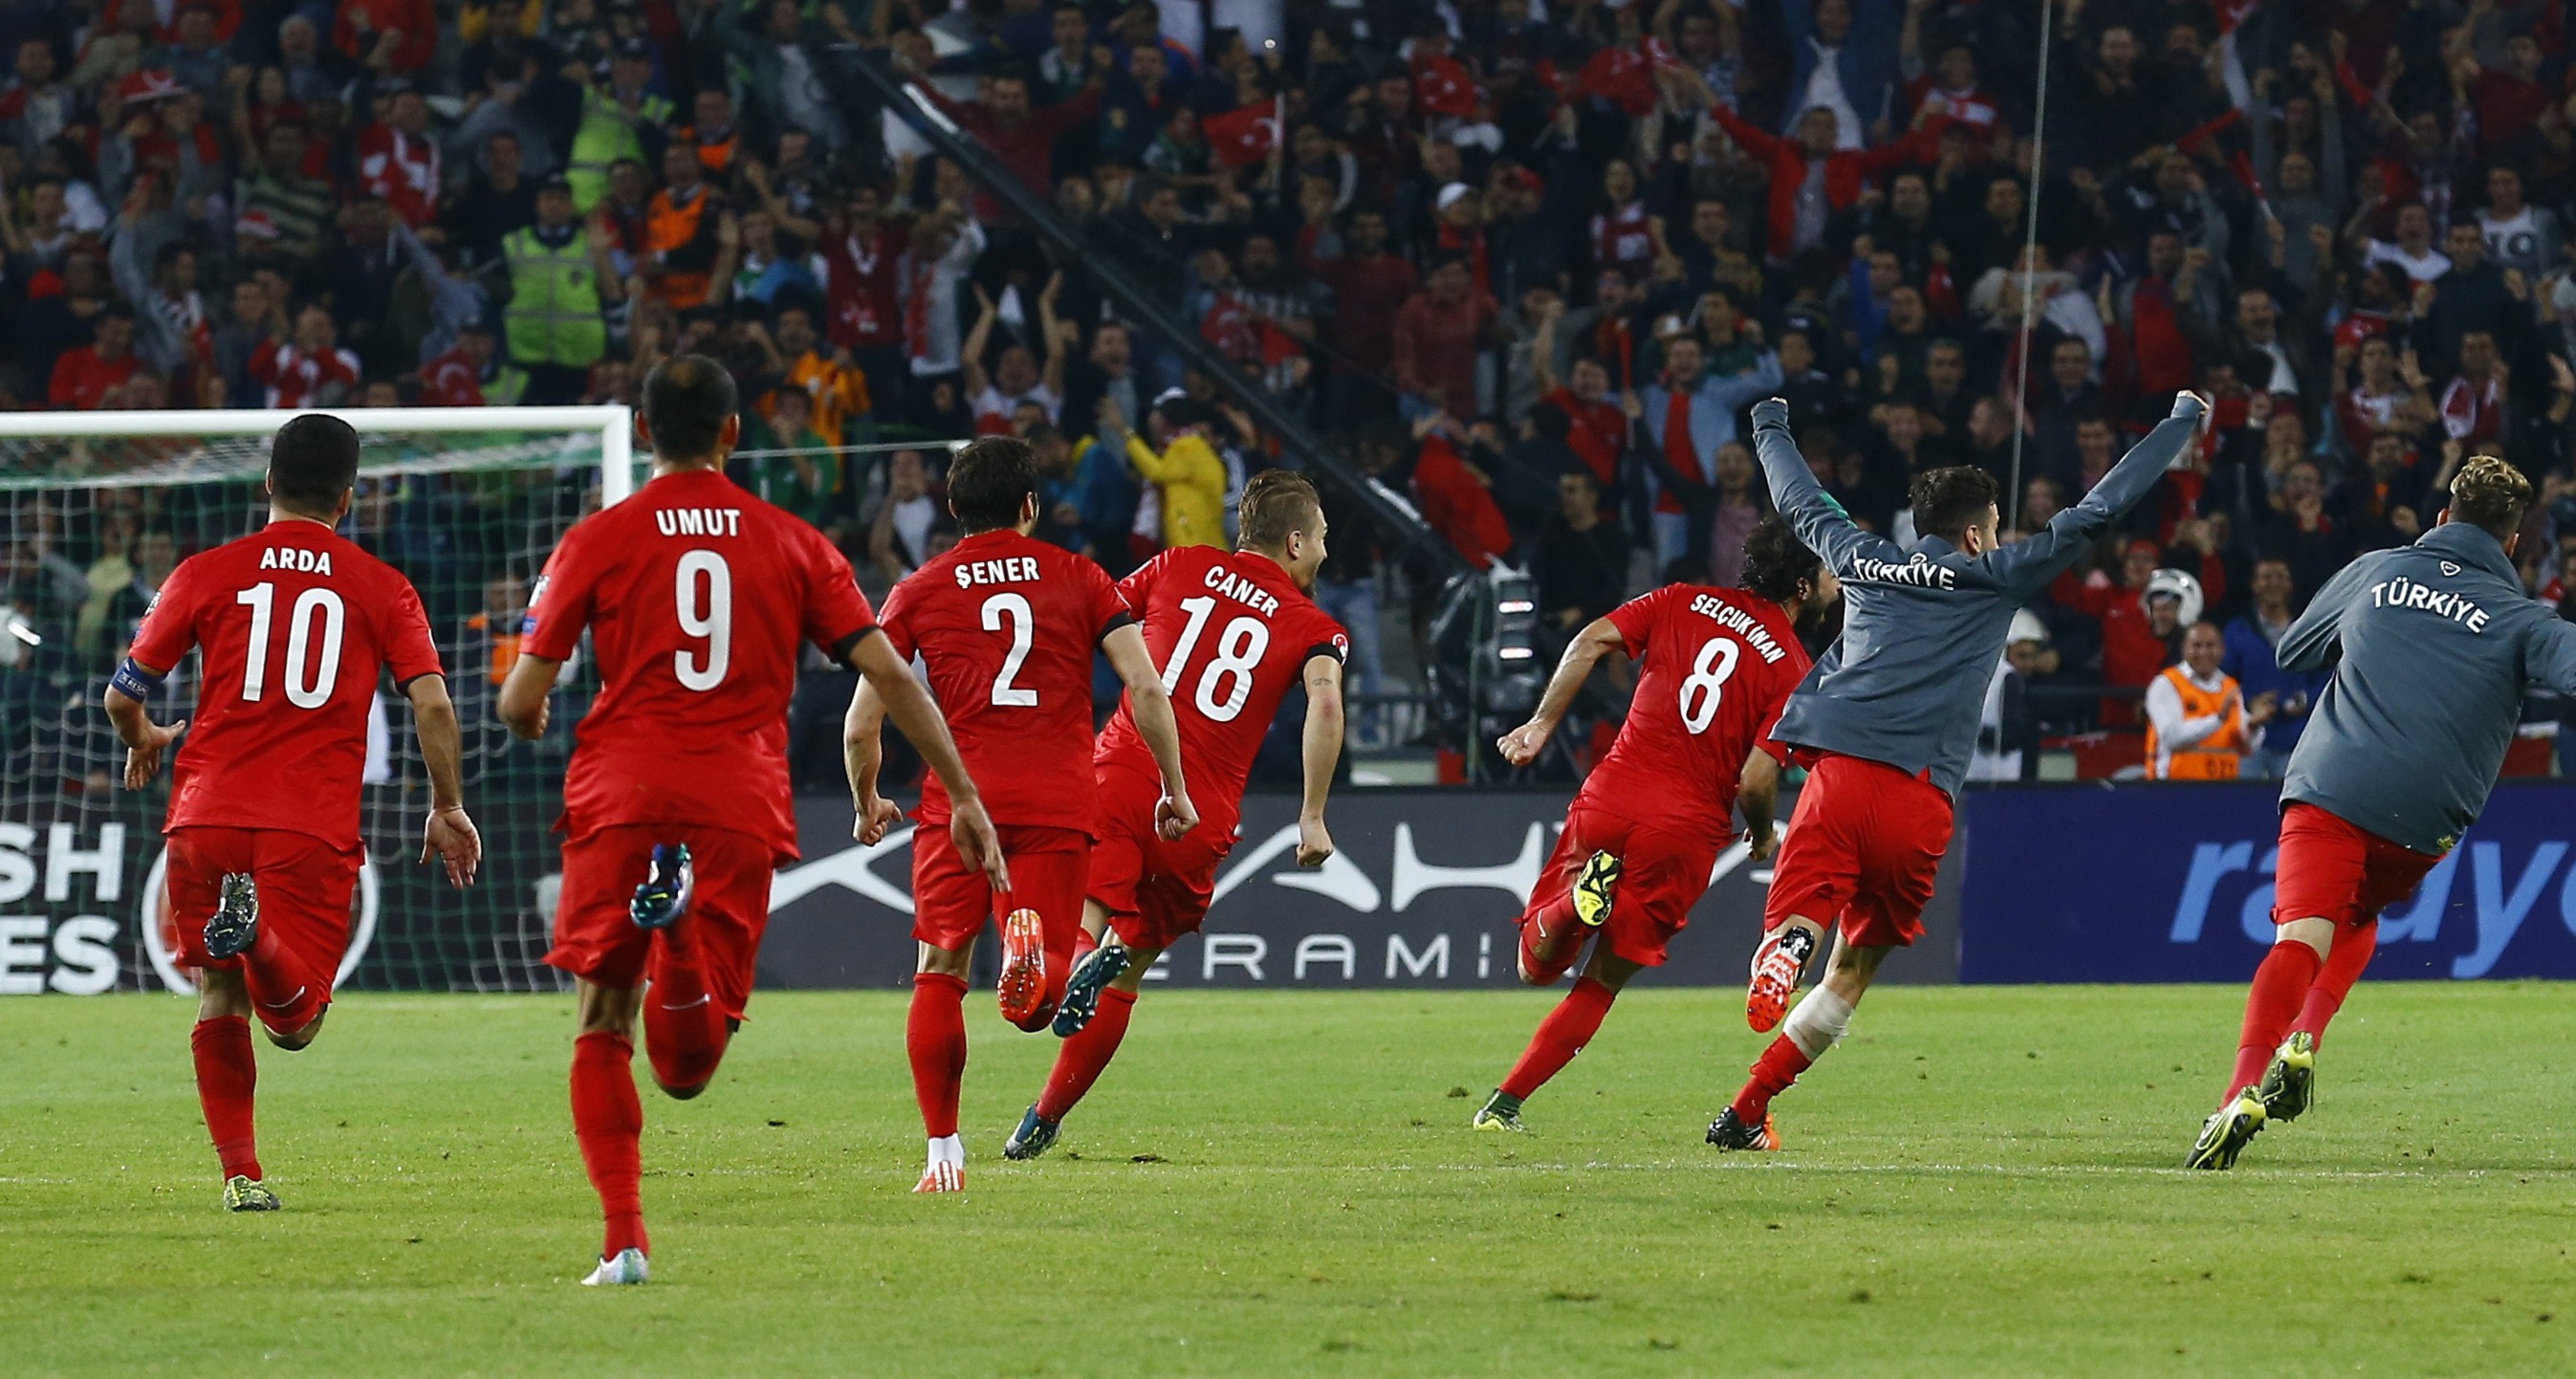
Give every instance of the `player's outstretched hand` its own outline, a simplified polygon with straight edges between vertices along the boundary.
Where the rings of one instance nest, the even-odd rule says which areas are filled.
[[[1751,410],[1751,417],[1757,429],[1767,424],[1773,426],[1784,428],[1788,426],[1790,418],[1789,406],[1785,399],[1777,396],[1758,401]]]
[[[901,817],[900,805],[871,794],[859,804],[853,827],[853,839],[863,845],[874,846],[884,839],[893,823]]]
[[[2181,391],[2176,394],[2172,415],[2176,417],[2196,416],[2205,426],[2214,409],[2211,399],[2204,394],[2194,391]],[[2195,404],[2198,409],[2197,414],[2186,409]]]
[[[1333,855],[1334,845],[1322,817],[1300,819],[1296,859],[1299,867],[1310,870],[1320,868]]]
[[[1006,863],[995,828],[980,800],[956,801],[952,800],[952,838],[960,856],[983,873],[996,891],[1009,891],[1010,883]]]
[[[1198,825],[1199,815],[1185,791],[1177,794],[1166,793],[1156,805],[1156,822],[1158,834],[1166,841],[1177,841]]]
[[[1550,728],[1533,720],[1514,729],[1497,740],[1498,749],[1507,762],[1516,768],[1527,766],[1536,758],[1550,734]]]
[[[129,748],[124,777],[124,786],[130,790],[139,790],[156,776],[165,750],[188,726],[188,720],[183,719],[166,726],[146,725],[147,743],[142,746]]]
[[[1748,835],[1746,840],[1750,859],[1757,863],[1769,861],[1778,848],[1778,836],[1775,827],[1768,826]]]
[[[451,884],[462,887],[472,884],[478,874],[482,847],[478,829],[461,805],[432,810],[426,826],[424,847],[420,860],[425,863],[434,852],[442,859]]]

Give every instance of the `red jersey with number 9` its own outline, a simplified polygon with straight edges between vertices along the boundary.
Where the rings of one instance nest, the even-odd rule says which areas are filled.
[[[1744,763],[1757,748],[1786,764],[1789,750],[1771,738],[1786,700],[1809,670],[1810,659],[1780,604],[1743,590],[1674,584],[1634,599],[1607,614],[1631,657],[1643,660],[1630,709],[1610,751],[1586,778],[1577,798],[1634,819],[1651,818],[1723,838],[1731,834],[1733,808]]]
[[[583,520],[566,533],[531,592],[521,654],[568,660],[588,627],[602,688],[578,728],[578,744],[567,771],[562,831],[574,839],[613,824],[675,824],[722,828],[758,837],[781,862],[798,856],[786,753],[788,709],[794,693],[801,643],[812,642],[841,662],[876,621],[846,559],[818,530],[707,469],[657,476],[629,499]]]
[[[1143,622],[1148,649],[1174,705],[1187,788],[1202,816],[1231,827],[1256,754],[1288,689],[1300,682],[1305,664],[1316,655],[1344,661],[1349,645],[1343,628],[1299,590],[1284,568],[1265,555],[1201,546],[1169,549],[1123,580],[1118,588]],[[1122,757],[1154,772],[1151,756],[1134,724],[1131,706],[1124,701],[1098,742],[1098,759]]]
[[[175,669],[191,648],[203,650],[199,702],[173,764],[174,792],[164,827],[201,825],[294,831],[322,839],[345,852],[359,846],[359,801],[371,704],[384,668],[390,668],[398,687],[442,670],[421,601],[403,575],[317,521],[286,519],[180,563],[160,588],[129,653],[139,664],[165,671]]]
[[[1114,583],[1097,563],[1008,528],[965,537],[952,550],[925,563],[889,593],[881,623],[897,651],[908,658],[918,652],[959,751],[995,824],[1071,828],[1097,833],[1097,803],[1092,758],[1092,669],[1094,648],[1110,631],[1135,621]],[[926,779],[917,816],[926,823],[945,823],[950,817],[948,796],[934,773]]]

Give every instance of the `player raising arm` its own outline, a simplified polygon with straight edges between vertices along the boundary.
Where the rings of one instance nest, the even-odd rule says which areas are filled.
[[[1144,637],[1177,717],[1182,760],[1204,817],[1175,840],[1156,827],[1161,785],[1142,732],[1142,703],[1131,694],[1099,738],[1095,755],[1101,830],[1092,852],[1084,925],[1098,947],[1077,962],[1052,1026],[1066,1039],[1043,1091],[1004,1146],[1009,1159],[1035,1158],[1056,1142],[1061,1121],[1101,1075],[1123,1038],[1144,974],[1166,947],[1199,928],[1211,900],[1217,867],[1234,843],[1243,793],[1254,757],[1289,687],[1302,681],[1307,698],[1297,862],[1319,868],[1333,852],[1323,810],[1344,737],[1340,674],[1348,637],[1308,596],[1325,554],[1326,524],[1313,483],[1295,472],[1274,468],[1255,475],[1242,490],[1238,551],[1201,546],[1169,549],[1123,581],[1119,590],[1144,624]]]
[[[2176,394],[2172,415],[2129,452],[2083,499],[2017,545],[1999,545],[1996,484],[1983,470],[1965,466],[1924,471],[1913,478],[1910,501],[1921,537],[1910,549],[1859,528],[1818,485],[1789,433],[1787,404],[1772,398],[1754,407],[1757,454],[1778,509],[1843,582],[1844,631],[1787,703],[1773,737],[1817,754],[1775,867],[1747,998],[1747,1020],[1757,1032],[1782,1028],[1706,1138],[1722,1149],[1767,1149],[1777,1144],[1768,1118],[1769,1101],[1844,1035],[1853,1009],[1888,953],[1915,940],[1952,827],[1952,798],[1962,785],[1978,734],[1983,698],[2015,611],[2081,558],[2118,517],[2147,495],[2198,430],[2209,408],[2197,394]],[[1800,971],[1831,923],[1840,937],[1823,981],[1782,1021]]]
[[[567,531],[530,595],[521,656],[504,683],[496,712],[520,738],[542,735],[556,674],[589,629],[602,689],[581,724],[564,785],[562,885],[549,963],[575,976],[580,1010],[570,1083],[575,1133],[606,1220],[601,1262],[585,1284],[644,1283],[649,1249],[639,1197],[641,1108],[630,1066],[639,1009],[655,1081],[675,1100],[695,1097],[713,1076],[750,995],[774,867],[798,856],[785,744],[800,643],[811,642],[862,672],[943,783],[951,802],[951,836],[964,863],[1006,890],[1009,883],[989,818],[929,695],[882,636],[846,560],[819,531],[731,483],[722,468],[740,433],[736,387],[722,365],[686,353],[660,363],[646,379],[638,437],[654,449],[653,475],[638,493]]]
[[[1772,807],[1786,750],[1768,736],[1786,700],[1811,664],[1794,628],[1804,610],[1829,604],[1839,591],[1831,574],[1776,515],[1759,525],[1747,541],[1743,590],[1674,584],[1635,599],[1588,625],[1568,646],[1531,719],[1499,740],[1500,751],[1516,767],[1534,760],[1599,658],[1617,649],[1644,661],[1630,709],[1609,752],[1586,778],[1520,922],[1519,974],[1528,985],[1549,985],[1573,966],[1587,938],[1600,934],[1583,973],[1471,1124],[1479,1130],[1518,1130],[1522,1103],[1587,1045],[1626,982],[1645,967],[1658,965],[1707,886],[1740,802],[1746,815],[1751,856],[1766,861],[1774,849]]]
[[[452,884],[469,885],[480,863],[480,839],[462,804],[459,730],[420,598],[405,578],[334,530],[353,502],[361,442],[347,422],[318,412],[292,419],[274,438],[268,475],[269,521],[260,531],[182,561],[163,584],[104,696],[104,709],[128,750],[125,787],[143,789],[189,720],[155,726],[146,714],[149,696],[193,648],[203,653],[195,727],[177,753],[167,819],[168,899],[178,921],[182,963],[200,971],[198,1018],[191,1037],[201,1106],[225,1176],[224,1205],[235,1212],[278,1209],[257,1158],[254,1122],[256,1067],[247,1019],[255,1014],[277,1048],[302,1050],[318,1035],[349,940],[351,895],[364,860],[358,813],[371,702],[385,668],[410,703],[433,794],[422,859],[439,854]]]
[[[1136,725],[1155,762],[1163,792],[1156,812],[1160,837],[1175,841],[1195,825],[1170,701],[1127,604],[1099,564],[1031,536],[1038,517],[1038,473],[1029,445],[1015,436],[978,439],[957,455],[948,475],[949,506],[963,533],[954,549],[925,563],[890,593],[880,621],[895,654],[907,660],[918,651],[969,772],[982,783],[1013,882],[1001,891],[963,861],[948,835],[950,800],[935,777],[925,783],[912,847],[917,965],[906,1040],[928,1141],[928,1161],[916,1192],[962,1191],[965,1159],[956,1124],[967,1046],[962,1006],[975,941],[990,915],[1000,922],[1003,952],[997,990],[1002,1016],[1026,1032],[1047,1026],[1063,994],[1081,925],[1092,843],[1100,828],[1092,759],[1092,652],[1097,645],[1124,682]],[[845,721],[845,747],[860,842],[879,842],[900,811],[877,794],[885,702],[871,682],[859,682]]]
[[[2526,596],[2512,557],[2534,490],[2526,477],[2505,460],[2479,456],[2460,469],[2439,525],[2409,546],[2366,554],[2331,578],[2278,643],[2281,667],[2294,671],[2334,669],[2309,726],[2292,752],[2282,791],[2274,918],[2277,939],[2253,977],[2231,1079],[2186,1160],[2192,1168],[2227,1169],[2265,1124],[2297,1118],[2311,1104],[2316,1053],[2324,1031],[2375,952],[2379,913],[2412,892],[2481,813],[2515,733],[2525,692],[2534,684],[2576,696],[2576,628]]]

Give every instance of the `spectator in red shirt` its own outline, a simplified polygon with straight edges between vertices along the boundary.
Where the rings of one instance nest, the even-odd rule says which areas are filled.
[[[1539,338],[1529,357],[1541,403],[1560,408],[1570,418],[1567,445],[1585,464],[1604,490],[1615,490],[1629,428],[1628,416],[1610,395],[1610,374],[1601,359],[1579,354],[1568,370],[1567,383],[1559,384],[1555,363],[1558,330],[1566,310],[1559,299],[1539,322]]]
[[[383,120],[358,131],[357,144],[359,177],[366,191],[383,199],[405,224],[417,228],[437,218],[442,166],[437,140],[430,134],[428,106],[419,92],[403,87],[392,96]]]
[[[57,409],[84,411],[100,409],[110,391],[122,386],[143,367],[134,350],[136,326],[131,308],[120,302],[104,306],[94,318],[92,343],[64,352],[55,363],[48,390],[48,404]]]
[[[1832,109],[1820,106],[1803,114],[1795,141],[1778,137],[1743,119],[1717,100],[1699,74],[1682,70],[1673,78],[1700,98],[1715,119],[1746,153],[1770,169],[1767,250],[1772,262],[1785,265],[1798,251],[1821,244],[1827,217],[1858,202],[1865,181],[1918,158],[1922,133],[1932,127],[1927,121],[1905,137],[1870,150],[1837,150],[1839,123]],[[1801,209],[1812,165],[1822,162],[1822,204]]]
[[[1339,237],[1340,253],[1309,258],[1306,267],[1333,290],[1334,311],[1327,329],[1328,342],[1345,378],[1357,375],[1383,376],[1391,370],[1395,314],[1419,287],[1418,275],[1409,260],[1388,251],[1389,223],[1383,211],[1365,206],[1349,214],[1347,233]]]
[[[379,73],[392,72],[413,73],[427,67],[436,54],[439,31],[438,17],[431,0],[341,0],[333,30],[333,42],[340,52]]]
[[[2504,44],[2505,67],[2484,69],[2470,51],[2471,33],[2477,26],[2470,22],[2449,31],[2445,55],[2450,67],[2455,88],[2464,93],[2475,112],[2480,150],[2486,158],[2495,159],[2514,153],[2553,104],[2553,92],[2538,79],[2543,57],[2539,41],[2530,33],[2514,33]]]
[[[1478,352],[1495,339],[1501,310],[1492,295],[1475,290],[1467,258],[1453,254],[1436,259],[1424,287],[1397,310],[1392,331],[1392,367],[1401,395],[1400,403],[1409,420],[1442,411],[1471,412],[1477,407],[1476,372]]]
[[[1031,189],[1047,195],[1053,187],[1053,151],[1057,139],[1066,131],[1088,123],[1099,108],[1102,82],[1107,63],[1098,63],[1078,95],[1042,109],[1032,107],[1027,80],[1013,73],[990,77],[981,100],[958,103],[924,82],[918,88]],[[977,194],[977,218],[988,222],[1010,218],[1002,204],[979,190]]]
[[[265,344],[255,351],[248,366],[252,379],[266,388],[265,405],[274,410],[345,405],[361,386],[360,364],[356,354],[336,346],[336,330],[328,310],[318,304],[309,304],[298,314],[293,341]]]

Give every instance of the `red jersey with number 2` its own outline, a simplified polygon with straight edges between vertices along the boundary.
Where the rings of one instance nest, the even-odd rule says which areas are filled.
[[[199,700],[173,764],[174,792],[164,827],[211,826],[292,831],[323,839],[344,852],[359,847],[359,803],[371,706],[383,668],[390,668],[398,687],[442,670],[421,601],[403,575],[319,522],[289,519],[181,562],[160,588],[129,653],[142,665],[172,671],[193,647],[203,652]]]
[[[1266,556],[1205,546],[1168,549],[1117,586],[1143,623],[1148,650],[1172,699],[1189,795],[1204,817],[1232,825],[1255,757],[1288,689],[1300,682],[1305,664],[1316,655],[1345,660],[1349,644],[1343,628],[1299,590],[1284,568]],[[1098,742],[1098,758],[1122,757],[1153,773],[1152,757],[1135,728],[1131,706],[1124,701]]]
[[[845,558],[818,530],[709,470],[689,470],[658,476],[628,499],[581,521],[565,534],[530,594],[521,654],[565,661],[588,627],[602,688],[581,723],[566,779],[562,831],[575,839],[612,824],[679,824],[728,829],[758,837],[783,861],[798,856],[786,753],[787,721],[802,643],[811,642],[841,661],[876,622]]]
[[[1809,669],[1810,659],[1779,603],[1744,591],[1675,583],[1630,601],[1608,614],[1630,656],[1643,662],[1628,714],[1610,751],[1585,780],[1577,799],[1634,818],[1657,818],[1724,837],[1732,832],[1732,815],[1743,764],[1756,748],[1786,764],[1789,750],[1772,739],[1783,705]]]
[[[928,669],[930,685],[989,814],[997,825],[1073,828],[1097,834],[1097,802],[1092,757],[1092,669],[1094,648],[1109,631],[1134,621],[1115,584],[1098,564],[1043,541],[1006,529],[970,535],[905,578],[889,595],[880,622],[898,652],[908,658],[918,652]],[[933,773],[925,781],[918,818],[940,824],[951,817],[946,791]]]

